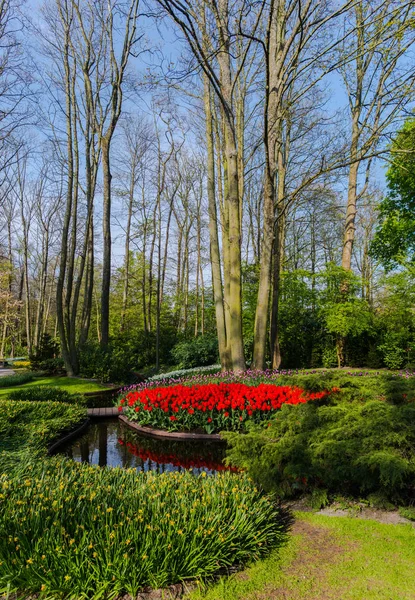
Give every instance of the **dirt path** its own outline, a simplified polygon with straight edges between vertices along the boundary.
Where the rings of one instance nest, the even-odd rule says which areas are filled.
[[[309,599],[317,600],[339,600],[338,592],[331,590],[326,577],[327,570],[345,553],[345,549],[338,545],[333,534],[327,529],[298,519],[294,524],[291,531],[292,535],[301,537],[300,548],[294,559],[284,571],[288,579],[296,578],[299,584],[298,590],[293,589],[291,585],[288,589],[284,585],[276,588],[268,586],[262,591],[254,596],[256,600],[295,600],[304,598],[304,589],[307,589]]]

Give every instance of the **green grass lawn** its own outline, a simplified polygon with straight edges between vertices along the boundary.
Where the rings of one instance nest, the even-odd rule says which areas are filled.
[[[220,579],[218,583],[204,590],[198,589],[185,596],[185,600],[385,600],[415,600],[415,529],[410,525],[388,525],[375,522],[344,517],[331,517],[308,513],[296,513],[296,520],[287,544],[282,550],[273,552],[267,559],[259,561],[249,568],[232,576]]]
[[[13,390],[36,386],[50,386],[64,389],[71,393],[78,393],[83,394],[83,393],[100,391],[109,387],[96,382],[75,378],[50,376],[50,377],[33,378],[34,380],[21,386],[17,386],[6,388],[0,388],[0,397],[5,398]]]

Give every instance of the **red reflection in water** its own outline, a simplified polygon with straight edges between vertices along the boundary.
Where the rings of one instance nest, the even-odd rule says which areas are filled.
[[[212,471],[225,471],[238,472],[238,468],[224,465],[213,458],[205,457],[190,458],[173,454],[168,454],[158,453],[141,447],[130,442],[125,442],[119,437],[118,442],[119,444],[126,447],[130,453],[144,461],[149,460],[158,464],[171,464],[174,466],[186,469],[198,469],[205,468]]]

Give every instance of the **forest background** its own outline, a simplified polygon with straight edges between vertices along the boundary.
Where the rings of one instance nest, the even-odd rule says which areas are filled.
[[[209,365],[218,361],[225,370],[346,366],[415,369],[414,272],[413,268],[414,214],[414,3],[410,1],[220,0],[152,0],[49,0],[43,3],[0,0],[0,356],[28,356],[50,370],[116,381],[126,381],[129,371]]]

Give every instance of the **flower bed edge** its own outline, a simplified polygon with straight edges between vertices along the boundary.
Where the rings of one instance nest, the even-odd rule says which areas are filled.
[[[153,429],[149,427],[144,427],[130,420],[124,415],[119,415],[119,420],[129,427],[142,435],[154,438],[162,438],[174,440],[191,441],[201,441],[220,442],[224,443],[225,440],[222,438],[220,434],[206,434],[179,432],[170,432],[158,429]]]

